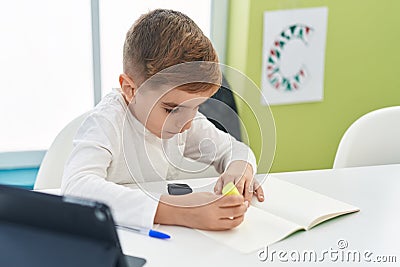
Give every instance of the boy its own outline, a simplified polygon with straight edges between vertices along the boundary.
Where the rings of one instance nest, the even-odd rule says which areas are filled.
[[[249,148],[229,135],[218,130],[204,116],[197,112],[198,106],[214,94],[219,87],[221,76],[216,53],[209,40],[192,20],[180,12],[158,9],[141,16],[127,33],[124,45],[123,64],[123,73],[119,78],[121,89],[108,94],[95,108],[82,124],[74,139],[74,149],[65,168],[62,184],[62,193],[100,200],[109,205],[118,224],[151,227],[153,223],[187,226],[193,228],[212,230],[222,230],[234,228],[242,222],[253,193],[257,196],[259,201],[263,201],[263,190],[253,179],[256,169],[255,157]],[[152,199],[145,192],[128,188],[130,184],[173,178],[173,160],[184,157],[190,158],[203,162],[212,164],[221,175],[214,188],[215,193],[201,192],[178,196],[155,194]],[[221,197],[221,191],[224,185],[231,181],[235,183],[242,195]],[[214,146],[207,145],[203,140],[212,140]]]

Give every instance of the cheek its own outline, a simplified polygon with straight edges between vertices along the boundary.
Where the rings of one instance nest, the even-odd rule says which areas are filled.
[[[156,110],[154,109],[150,114],[148,121],[148,125],[152,127],[153,129],[157,129],[160,130],[166,122],[167,120],[167,116],[168,114],[163,110]]]
[[[166,114],[163,120],[163,127],[168,129],[172,127],[176,124],[176,114],[172,114],[166,113]]]

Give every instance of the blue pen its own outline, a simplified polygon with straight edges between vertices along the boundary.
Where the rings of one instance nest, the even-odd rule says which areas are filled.
[[[120,225],[116,225],[118,228],[126,230],[131,231],[152,237],[162,239],[168,239],[171,237],[167,234],[163,233],[159,231],[154,230],[140,227],[124,226]]]

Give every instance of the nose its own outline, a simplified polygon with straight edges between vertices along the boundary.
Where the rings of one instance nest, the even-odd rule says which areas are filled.
[[[189,113],[185,113],[184,116],[183,116],[178,120],[177,121],[176,125],[179,130],[180,128],[179,132],[182,133],[187,130],[190,129],[193,120],[196,114],[197,110],[193,110],[195,111]]]
[[[187,130],[190,129],[192,122],[192,120],[191,120],[188,122],[181,128],[180,133],[182,133]]]

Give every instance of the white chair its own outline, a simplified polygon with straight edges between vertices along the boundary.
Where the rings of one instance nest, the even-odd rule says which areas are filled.
[[[400,164],[400,106],[394,106],[373,111],[363,116],[354,122],[347,130],[342,138],[337,151],[333,166],[333,168],[339,168],[378,165],[391,164]]]
[[[64,169],[65,164],[72,151],[73,147],[72,141],[75,134],[78,129],[88,114],[88,112],[83,114],[76,118],[64,127],[56,137],[49,149],[45,155],[39,169],[34,186],[34,190],[49,189],[55,189],[61,187],[61,181]]]

